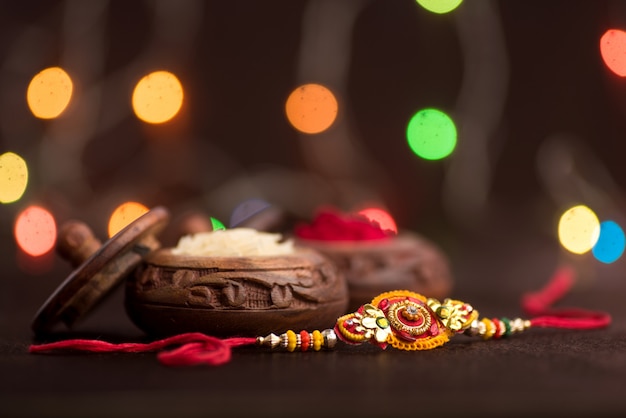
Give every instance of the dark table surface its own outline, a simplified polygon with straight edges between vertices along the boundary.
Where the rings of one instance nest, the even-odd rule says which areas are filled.
[[[455,283],[451,296],[471,303],[485,316],[519,316],[521,294],[542,287],[560,264],[569,263],[578,271],[578,283],[558,305],[609,311],[614,320],[607,329],[582,331],[534,329],[507,339],[487,342],[462,336],[437,349],[418,353],[342,346],[328,353],[272,353],[250,347],[235,349],[230,363],[217,367],[167,368],[152,354],[27,354],[33,339],[29,324],[40,306],[71,270],[58,259],[46,273],[18,254],[12,234],[15,206],[2,206],[0,225],[0,417],[82,417],[99,416],[158,417],[235,416],[302,417],[473,416],[626,417],[626,287],[624,258],[605,266],[589,255],[567,256],[555,238],[556,220],[567,202],[586,202],[605,215],[623,211],[626,168],[624,163],[625,83],[605,67],[597,45],[608,28],[624,28],[624,1],[466,1],[457,15],[435,17],[415,7],[414,1],[366,1],[353,27],[350,72],[335,76],[346,80],[347,115],[353,113],[354,140],[386,174],[374,187],[389,199],[399,224],[428,227],[420,231],[438,243],[450,257]],[[91,223],[129,188],[134,199],[170,207],[187,197],[192,204],[207,196],[210,209],[227,215],[220,191],[244,178],[260,178],[251,190],[272,179],[300,173],[306,148],[282,117],[284,96],[307,71],[298,72],[299,36],[308,2],[206,1],[202,22],[191,41],[155,49],[171,57],[157,65],[173,65],[189,83],[188,115],[170,130],[148,129],[132,117],[127,94],[144,63],[134,57],[150,57],[161,37],[150,2],[100,2],[102,17],[91,12],[91,3],[48,1],[0,1],[0,65],[3,101],[1,147],[24,153],[34,169],[28,198],[18,205],[44,200]],[[460,232],[449,220],[438,221],[448,163],[415,162],[404,141],[406,122],[415,109],[439,106],[468,121],[485,123],[460,125],[463,139],[472,151],[470,135],[492,134],[488,158],[492,177],[484,180],[490,206],[509,199],[518,209],[498,208],[498,218],[486,214],[484,223]],[[56,56],[66,57],[83,91],[102,92],[102,114],[92,115],[98,127],[72,116],[57,125],[36,122],[22,101],[28,80],[45,65],[57,63]],[[122,287],[72,331],[62,331],[52,339],[86,337],[121,342],[146,338],[125,316]],[[463,85],[466,48],[482,55],[507,58],[494,64],[503,80],[478,78],[475,95]],[[551,204],[534,205],[533,196],[546,194],[537,161],[543,157],[550,167],[563,168],[563,183],[555,184]],[[60,155],[71,149],[72,166],[86,178],[46,176],[67,171],[50,164],[49,156]],[[350,178],[360,187],[371,184],[377,172],[356,163]],[[343,202],[344,164],[328,176],[342,188],[331,189]],[[488,4],[498,17],[491,26],[476,23]],[[569,139],[587,145],[561,156]],[[294,206],[309,191],[295,183]],[[73,15],[92,19],[78,26],[65,23]],[[585,178],[595,161],[608,170]],[[456,214],[472,225],[471,211],[463,207]],[[83,153],[67,138],[85,137]],[[180,153],[165,138],[184,139]],[[101,45],[102,54],[92,61],[93,45]],[[317,181],[318,167],[306,167]],[[568,165],[577,150],[581,161]],[[92,106],[81,103],[73,109],[89,110]],[[286,170],[261,170],[274,164]],[[601,206],[614,198],[614,209]],[[500,24],[501,35],[489,35]],[[271,186],[268,197],[282,189]],[[605,182],[609,172],[616,182]]]
[[[27,275],[5,260],[0,323],[0,416],[55,416],[74,417],[97,416],[275,416],[569,416],[626,416],[626,283],[623,279],[623,260],[604,266],[587,256],[565,256],[554,238],[531,228],[511,227],[505,235],[499,224],[490,232],[441,235],[441,243],[449,254],[455,277],[454,297],[470,302],[485,316],[522,316],[519,302],[522,293],[542,287],[559,264],[569,262],[580,274],[576,285],[557,306],[574,306],[609,311],[614,321],[607,329],[582,331],[533,329],[507,339],[488,341],[459,336],[439,349],[420,352],[382,351],[370,346],[341,346],[333,351],[313,353],[273,353],[253,347],[236,347],[230,363],[216,367],[167,367],[160,364],[154,354],[87,354],[73,353],[38,355],[26,353],[33,339],[29,326],[36,309],[70,269],[61,263],[45,276]],[[123,288],[119,289],[72,331],[60,331],[53,339],[80,337],[100,338],[112,341],[138,341],[145,337],[126,317],[123,306]]]

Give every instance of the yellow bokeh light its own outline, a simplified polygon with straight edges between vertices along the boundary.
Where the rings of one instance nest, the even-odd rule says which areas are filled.
[[[20,248],[26,253],[32,256],[40,256],[49,252],[54,246],[57,236],[57,232],[56,223],[52,214],[47,210],[41,207],[32,205],[28,207],[19,214],[14,225],[14,233],[16,241]]]
[[[17,154],[8,151],[0,156],[0,203],[11,203],[20,199],[24,193],[26,189],[28,181],[28,168],[26,162]]]
[[[579,205],[566,210],[561,217],[558,226],[558,233],[559,239],[564,248],[573,253],[578,254],[582,254],[591,250],[598,240],[600,232],[600,223],[597,216],[589,207],[583,205]]]
[[[179,111],[183,102],[183,88],[177,77],[172,73],[165,71],[157,71],[144,76],[135,86],[132,96],[132,107],[137,117],[147,123],[158,124],[166,122],[173,118]]]
[[[314,134],[322,132],[328,129],[336,119],[338,110],[338,103],[334,94],[327,88],[318,84],[305,84],[295,89],[289,96],[286,102],[285,108],[287,118],[294,128],[304,133],[310,134]]]
[[[434,13],[440,14],[444,14],[452,11],[456,9],[462,2],[462,0],[416,0],[418,4],[419,4],[427,10]]]
[[[142,215],[150,210],[142,204],[135,202],[125,202],[116,208],[111,215],[108,224],[108,232],[109,238],[116,234]]]
[[[51,67],[43,70],[33,77],[27,89],[27,102],[30,109],[35,117],[43,119],[52,119],[57,117],[66,109],[70,102],[73,90],[73,84],[69,75],[62,69],[58,67]]]

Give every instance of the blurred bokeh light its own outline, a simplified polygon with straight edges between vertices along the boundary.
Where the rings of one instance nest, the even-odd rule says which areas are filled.
[[[183,88],[180,82],[176,76],[170,72],[164,71],[155,71],[143,77],[135,86],[132,96],[132,107],[137,117],[142,121],[153,124],[158,124],[166,122],[172,119],[180,111],[183,101]]]
[[[142,215],[148,212],[149,210],[146,206],[140,203],[130,201],[132,202],[126,202],[120,205],[114,210],[109,219],[108,228],[108,232],[109,238],[112,237]]]
[[[47,209],[35,205],[31,205],[19,213],[16,219],[14,227],[14,233],[16,241],[20,249],[29,255],[34,256],[40,256],[47,253],[53,248],[57,238],[57,229],[55,220],[53,216]]]
[[[381,229],[393,232],[396,235],[398,231],[396,223],[392,216],[386,211],[382,209],[373,207],[372,208],[368,208],[358,211],[358,213],[373,222],[378,223]]]
[[[450,12],[457,8],[462,2],[462,0],[416,0],[423,8],[433,13],[442,14]]]
[[[612,263],[618,260],[622,255],[624,251],[626,243],[625,236],[623,230],[616,222],[609,220],[610,221],[605,221],[600,224],[600,234],[597,243],[593,246],[592,253],[597,260],[606,264]]]
[[[35,117],[43,119],[52,119],[60,116],[70,103],[73,91],[73,83],[69,75],[61,67],[51,67],[43,70],[34,76],[27,89],[27,102],[30,109]]]
[[[338,111],[338,103],[334,94],[325,86],[318,84],[305,84],[295,89],[288,97],[285,106],[286,115],[289,121],[294,128],[301,132],[309,134],[315,134],[320,133],[328,129],[336,119]]]
[[[11,203],[20,199],[23,195],[26,189],[28,182],[28,168],[26,163],[22,157],[12,152],[6,152],[0,156],[0,203]]]
[[[237,205],[232,212],[229,223],[230,227],[234,227],[240,224],[249,218],[272,206],[268,202],[262,199],[253,198],[244,201]]]
[[[406,131],[408,143],[412,151],[418,156],[424,159],[431,160],[438,160],[448,156],[455,150],[457,139],[457,134],[456,127],[452,119],[445,113],[439,110],[431,108],[427,108],[419,111],[410,119]]]
[[[600,50],[602,58],[606,66],[614,73],[622,77],[626,76],[626,32],[616,29],[608,29],[602,36],[600,40]]]
[[[220,230],[225,230],[226,228],[224,224],[216,218],[212,217],[210,218],[212,229],[213,231]]]
[[[562,215],[559,221],[558,228],[558,237],[563,247],[569,251],[576,254],[584,254],[592,249],[598,240],[600,233],[600,224],[597,216],[593,210],[584,205],[577,205],[566,210]]]

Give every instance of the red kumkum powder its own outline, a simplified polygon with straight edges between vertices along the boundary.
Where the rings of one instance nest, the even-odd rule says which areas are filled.
[[[359,241],[388,239],[392,235],[394,235],[393,231],[387,230],[383,230],[377,222],[370,220],[364,216],[356,214],[343,214],[330,210],[320,210],[310,224],[302,224],[296,225],[294,232],[297,237],[302,239],[326,241]]]

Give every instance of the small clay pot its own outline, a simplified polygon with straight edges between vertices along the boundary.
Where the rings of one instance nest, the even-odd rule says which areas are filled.
[[[162,248],[156,236],[169,220],[169,213],[164,207],[156,207],[133,222],[102,245],[87,225],[78,221],[67,222],[60,230],[57,252],[72,264],[74,270],[42,305],[32,322],[32,330],[39,335],[51,333],[60,322],[70,328],[89,313],[121,283],[125,283],[126,289],[125,301],[127,313],[139,328],[152,335],[168,335],[186,332],[202,332],[216,336],[244,336],[253,337],[293,330],[313,330],[333,327],[337,318],[346,313],[348,302],[348,290],[344,276],[328,258],[312,249],[298,249],[293,254],[277,256],[233,257],[199,257],[173,254],[171,248]]]
[[[149,334],[163,335],[196,331],[218,336],[254,336],[286,332],[289,328],[298,331],[304,329],[322,329],[332,327],[338,317],[345,313],[348,305],[348,289],[343,275],[328,259],[316,251],[308,249],[299,249],[293,254],[277,256],[226,257],[204,257],[173,254],[172,249],[164,248],[148,254],[133,276],[126,281],[126,307],[129,316],[137,326]]]
[[[297,246],[316,250],[330,258],[345,276],[348,286],[350,298],[348,310],[351,311],[368,302],[381,293],[396,289],[403,289],[416,292],[429,297],[442,299],[449,296],[452,286],[452,277],[447,258],[441,250],[430,241],[414,233],[403,232],[395,237],[382,240],[360,241],[324,241],[296,239]]]

